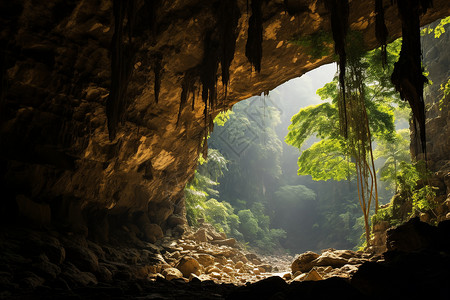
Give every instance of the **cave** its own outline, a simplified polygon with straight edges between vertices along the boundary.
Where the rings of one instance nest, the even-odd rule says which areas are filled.
[[[411,150],[413,156],[427,158],[429,168],[440,174],[448,192],[450,188],[449,173],[450,136],[446,117],[431,121],[438,112],[434,110],[426,116],[424,109],[420,43],[417,39],[420,27],[450,15],[450,2],[446,0],[347,1],[319,0],[177,0],[93,0],[47,1],[11,0],[0,3],[0,114],[1,238],[0,297],[7,299],[87,298],[206,299],[283,299],[333,296],[339,293],[349,299],[433,296],[437,299],[447,299],[450,292],[448,270],[450,266],[449,222],[441,222],[436,228],[413,220],[391,235],[397,244],[380,259],[363,264],[351,281],[335,278],[289,285],[280,277],[271,277],[242,286],[211,281],[166,280],[160,276],[148,280],[148,275],[165,264],[163,255],[171,251],[171,241],[182,239],[190,230],[186,220],[184,188],[194,174],[200,153],[206,156],[208,146],[205,139],[213,130],[213,118],[240,101],[265,93],[322,65],[337,62],[341,72],[345,69],[346,55],[343,45],[348,31],[361,32],[364,50],[375,49],[403,35],[405,54],[393,79],[402,96],[413,108],[416,143]],[[333,51],[316,58],[306,49],[292,43],[293,38],[313,36],[324,31],[333,37]],[[226,237],[217,237],[218,242],[226,243]],[[191,253],[186,244],[181,253]],[[426,121],[434,129],[425,131]],[[439,67],[448,73],[448,65]],[[405,228],[414,228],[412,236]]]

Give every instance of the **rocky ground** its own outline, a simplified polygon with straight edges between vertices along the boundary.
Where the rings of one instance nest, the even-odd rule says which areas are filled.
[[[127,245],[113,240],[109,243],[100,244],[87,240],[83,236],[63,234],[57,232],[5,227],[1,228],[0,259],[0,299],[104,299],[290,299],[298,292],[307,295],[320,295],[326,293],[344,292],[349,299],[362,297],[361,291],[382,284],[389,285],[392,272],[388,268],[399,261],[407,276],[417,273],[425,280],[429,274],[423,274],[423,256],[414,256],[414,273],[403,265],[402,259],[407,256],[398,256],[398,250],[407,251],[413,244],[417,248],[430,246],[426,239],[434,229],[418,223],[411,223],[409,227],[402,227],[402,235],[390,234],[395,238],[398,249],[385,257],[347,250],[325,249],[321,253],[307,252],[295,258],[287,256],[274,257],[257,255],[246,250],[233,239],[216,232],[210,225],[205,224],[195,231],[187,231],[181,238],[165,237],[154,243],[134,240]],[[441,262],[434,267],[445,269],[449,261],[449,254],[440,250],[425,255]],[[434,272],[431,277],[435,284],[448,279],[448,272]],[[419,235],[407,235],[404,228],[418,231]],[[448,233],[448,223],[444,232]],[[377,277],[381,271],[382,278]],[[386,260],[391,260],[386,266]]]

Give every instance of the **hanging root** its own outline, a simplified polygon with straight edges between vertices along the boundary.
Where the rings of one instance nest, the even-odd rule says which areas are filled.
[[[387,41],[388,31],[385,22],[384,13],[383,0],[375,0],[375,12],[376,16],[375,23],[375,35],[377,40],[381,47],[382,63],[384,67],[387,63]]]
[[[333,38],[335,45],[335,52],[339,57],[339,81],[343,103],[343,107],[346,107],[346,99],[345,76],[346,62],[347,58],[346,56],[345,41],[349,25],[348,26],[349,10],[349,5],[348,0],[325,0],[325,5],[331,15],[331,26]],[[341,133],[347,138],[347,121],[346,110],[341,107],[340,111],[343,122],[341,124]]]
[[[397,5],[400,18],[402,22],[402,36],[403,38],[399,60],[395,64],[391,80],[402,99],[408,101],[412,110],[415,124],[417,124],[420,138],[420,147],[416,144],[417,153],[424,153],[426,160],[426,143],[425,120],[425,107],[423,95],[424,84],[428,82],[427,78],[423,74],[421,58],[422,57],[420,39],[420,14],[425,12],[432,4],[432,0],[397,0]]]

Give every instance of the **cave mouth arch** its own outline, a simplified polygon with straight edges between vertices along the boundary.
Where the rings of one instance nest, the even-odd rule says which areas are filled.
[[[320,28],[328,17],[315,2],[308,6],[293,4],[287,13],[281,1],[250,1],[229,1],[237,4],[241,13],[226,26],[209,31],[222,7],[234,15],[232,5],[216,6],[217,0],[206,4],[200,1],[140,1],[142,15],[136,12],[135,1],[71,1],[35,2],[17,0],[0,3],[0,85],[0,130],[1,218],[2,267],[0,271],[2,297],[45,297],[52,293],[63,296],[139,296],[163,293],[176,298],[199,295],[198,289],[191,293],[187,286],[209,291],[216,298],[219,287],[208,282],[185,285],[180,281],[167,282],[156,276],[157,284],[133,279],[147,276],[164,253],[181,251],[168,244],[166,249],[155,248],[148,242],[161,238],[169,231],[174,235],[182,233],[184,207],[182,198],[184,186],[195,170],[203,139],[208,134],[208,121],[204,113],[206,105],[221,110],[254,94],[258,94],[318,66],[333,61],[332,57],[309,61],[288,42],[292,34],[304,29],[306,34]],[[366,31],[369,47],[375,46],[372,7],[358,1],[351,1],[358,9],[350,9],[350,25]],[[449,13],[449,1],[435,0],[421,20],[425,24]],[[209,88],[201,100],[180,104],[183,90],[192,96],[192,78]],[[229,61],[229,51],[225,51],[216,35],[228,36],[234,25],[238,30],[233,61]],[[401,23],[391,5],[384,13],[393,37],[400,36]],[[230,64],[230,83],[219,82],[215,90],[208,75]],[[287,286],[278,279],[264,281],[274,292]],[[220,64],[215,55],[204,55],[205,43],[220,54]],[[345,281],[320,283],[331,284],[355,292]],[[252,39],[248,44],[248,20],[253,14]],[[215,102],[214,93],[227,93],[227,100]],[[140,247],[123,250],[120,241]],[[224,298],[234,287],[222,285]],[[422,232],[429,230],[434,236],[442,233],[433,229],[421,228]],[[446,259],[436,254],[437,260],[445,266]],[[248,61],[247,48],[255,55]],[[98,243],[107,243],[114,246],[98,247]],[[385,273],[376,264],[374,272]],[[291,16],[292,10],[299,11],[300,16]],[[124,4],[126,12],[116,8]],[[33,229],[21,227],[27,222]],[[260,72],[251,72],[252,68],[260,68]],[[434,285],[439,285],[444,273]],[[142,237],[147,244],[139,244]]]

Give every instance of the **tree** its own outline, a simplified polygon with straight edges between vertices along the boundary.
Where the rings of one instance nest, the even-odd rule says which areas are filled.
[[[373,156],[372,147],[373,141],[381,141],[392,142],[394,135],[394,109],[391,103],[398,101],[395,90],[389,79],[392,67],[382,67],[379,50],[372,51],[363,55],[362,51],[356,47],[347,49],[348,56],[344,92],[340,91],[337,77],[316,92],[326,102],[318,105],[305,108],[292,118],[292,123],[285,141],[301,150],[306,141],[312,137],[316,137],[320,140],[301,153],[298,162],[299,168],[298,175],[310,174],[314,180],[333,180],[351,179],[355,174],[358,188],[358,198],[364,217],[367,245],[370,238],[369,215],[371,204],[375,201],[375,212],[378,206],[378,197],[375,166]],[[399,53],[399,42],[388,45],[387,56],[388,61],[392,61]],[[352,45],[360,45],[354,39]],[[358,39],[357,35],[351,38]]]
[[[398,182],[397,178],[399,175],[401,170],[400,166],[401,162],[410,162],[409,143],[409,129],[401,129],[396,132],[393,137],[391,141],[382,140],[378,143],[376,148],[374,154],[377,159],[383,159],[384,163],[383,164],[378,171],[381,180],[387,182],[387,189],[391,189],[395,192],[398,188]]]

